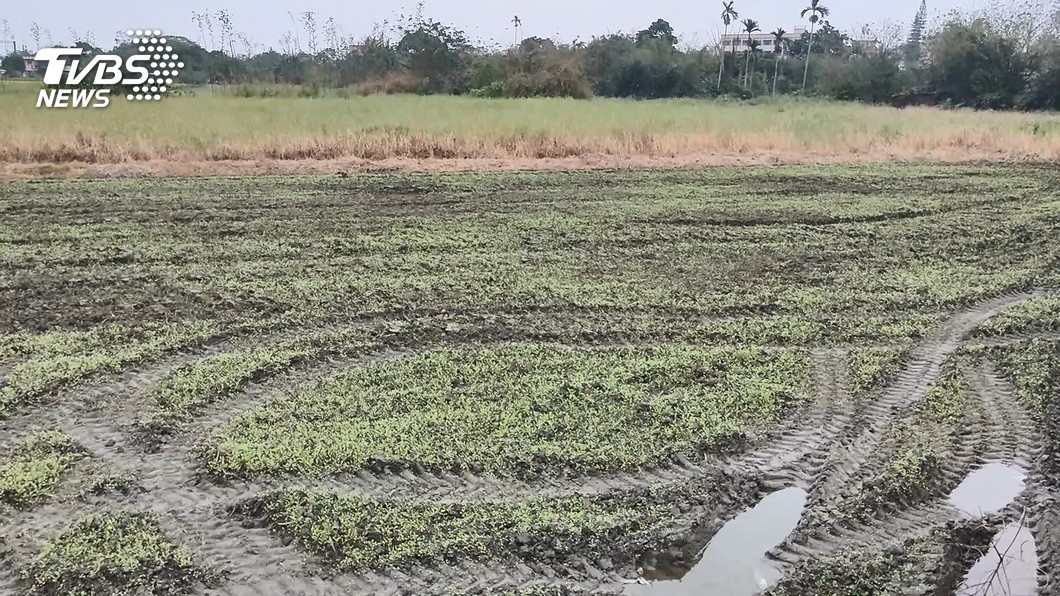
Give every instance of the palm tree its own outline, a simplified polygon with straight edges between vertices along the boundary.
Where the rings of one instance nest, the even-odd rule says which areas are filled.
[[[738,17],[738,13],[733,7],[735,0],[727,2],[723,2],[723,9],[721,17],[725,26],[725,34],[723,40],[727,35],[728,29],[732,22]],[[725,52],[724,43],[722,43],[720,60],[717,86],[720,92],[723,69],[725,58]]]
[[[744,19],[742,23],[744,30],[748,35],[748,46],[750,48],[752,40],[751,34],[760,31],[759,23],[752,19]],[[750,82],[749,72],[751,52],[749,48],[749,50],[746,55],[745,66],[745,89]]]
[[[814,32],[816,24],[821,17],[828,16],[830,11],[826,6],[820,4],[820,0],[811,0],[810,5],[802,10],[801,17],[805,18],[808,13],[810,14],[809,20],[811,24],[811,28],[807,50],[806,62],[802,87],[802,92],[805,96],[806,85]]]
[[[753,82],[752,75],[756,69],[759,57],[762,53],[761,48],[761,42],[756,39],[749,40],[749,52],[751,59],[751,67],[747,75],[747,85],[749,89],[753,89]]]
[[[785,42],[785,35],[788,33],[782,28],[777,28],[772,34],[774,38],[775,67],[772,88],[772,95],[775,96],[779,69],[779,63],[781,59]]]

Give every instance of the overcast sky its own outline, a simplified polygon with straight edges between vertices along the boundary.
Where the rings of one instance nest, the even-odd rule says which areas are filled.
[[[31,47],[35,44],[30,32],[33,21],[49,33],[56,44],[69,44],[75,30],[80,37],[91,31],[97,46],[111,48],[116,31],[140,28],[162,29],[167,34],[199,39],[199,32],[191,13],[226,9],[231,15],[235,30],[242,32],[258,44],[280,48],[280,38],[296,28],[287,13],[315,12],[321,32],[326,19],[333,16],[341,34],[359,37],[371,31],[372,25],[414,10],[415,1],[391,3],[342,0],[302,0],[288,3],[257,0],[176,1],[134,0],[50,0],[46,10],[12,0],[7,5],[18,8],[14,11],[0,10],[0,19],[7,19],[11,37]],[[423,14],[465,30],[474,41],[513,42],[512,17],[517,14],[522,22],[522,36],[558,37],[561,41],[588,40],[594,35],[641,29],[659,17],[671,22],[682,42],[700,45],[716,37],[720,29],[720,0],[701,1],[677,0],[523,0],[427,0]],[[906,27],[916,13],[921,0],[822,0],[832,10],[831,23],[846,32],[859,32],[863,24],[890,22]],[[802,25],[798,14],[809,0],[735,0],[740,17],[758,19],[763,30]],[[929,15],[940,15],[954,8],[977,9],[987,0],[928,0]],[[299,24],[299,34],[304,48],[306,35]],[[42,46],[48,42],[48,35],[42,35]],[[7,37],[1,29],[0,38]]]

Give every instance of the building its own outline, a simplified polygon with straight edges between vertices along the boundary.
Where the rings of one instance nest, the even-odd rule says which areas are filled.
[[[25,44],[20,52],[16,42],[8,40],[3,42],[4,51],[0,52],[0,57],[15,53],[22,57],[25,63],[25,71],[22,76],[31,77],[35,77],[42,76],[47,65],[46,62],[34,60],[35,53],[28,52]],[[10,52],[6,51],[8,47],[12,48]]]
[[[722,34],[721,41],[726,51],[742,51],[750,46],[750,40],[754,40],[758,42],[760,49],[764,51],[773,51],[774,36],[769,32],[756,32],[749,35],[746,33],[735,32],[723,35]],[[791,31],[787,32],[784,37],[786,41],[791,42],[800,38],[808,30],[804,27],[796,27]]]

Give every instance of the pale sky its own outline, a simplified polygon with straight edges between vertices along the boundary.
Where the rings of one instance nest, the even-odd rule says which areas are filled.
[[[116,31],[141,28],[161,29],[167,34],[199,39],[199,32],[191,13],[226,9],[231,15],[235,30],[245,33],[255,43],[280,49],[280,38],[297,28],[303,48],[307,36],[300,24],[296,27],[287,11],[298,17],[303,11],[315,11],[318,24],[318,39],[324,41],[323,22],[333,16],[341,34],[359,37],[372,31],[372,25],[414,10],[415,1],[392,3],[339,0],[304,0],[272,3],[259,0],[136,0],[51,0],[46,10],[35,10],[30,3],[4,2],[16,11],[0,9],[0,19],[7,19],[10,37],[31,47],[35,44],[30,32],[33,21],[49,32],[56,45],[71,43],[74,29],[81,38],[91,31],[97,46],[111,48]],[[465,30],[474,41],[513,43],[512,17],[517,14],[522,22],[522,38],[534,35],[567,41],[577,38],[587,41],[594,35],[639,30],[661,17],[671,23],[683,43],[704,44],[716,38],[720,30],[720,0],[699,1],[677,0],[523,0],[426,0],[424,15]],[[921,0],[822,0],[832,11],[831,24],[849,33],[860,31],[863,24],[891,22],[906,28],[918,9]],[[809,0],[735,0],[741,18],[755,18],[766,31],[781,27],[790,30],[801,24],[799,13]],[[988,0],[928,0],[929,15],[933,17],[955,8],[975,10]],[[7,37],[0,21],[0,40]],[[215,22],[215,37],[220,29]],[[44,34],[42,46],[49,40]]]

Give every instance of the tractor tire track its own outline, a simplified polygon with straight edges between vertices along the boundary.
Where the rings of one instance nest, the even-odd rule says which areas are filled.
[[[1041,437],[1036,430],[1037,425],[1031,413],[1023,404],[1015,389],[989,361],[984,360],[966,372],[966,376],[975,394],[981,398],[981,402],[989,416],[997,421],[993,426],[997,434],[995,440],[999,451],[998,455],[1029,470],[1043,454]]]
[[[842,428],[849,424],[854,414],[854,400],[847,390],[847,349],[816,349],[811,352],[814,368],[815,400],[807,412],[790,414],[779,432],[771,433],[760,442],[763,446],[737,458],[724,467],[728,473],[739,475],[761,474],[770,485],[784,486],[794,483],[805,483],[812,479],[818,453]]]
[[[950,508],[931,503],[913,507],[900,503],[876,514],[879,518],[863,521],[860,515],[843,515],[842,510],[858,498],[861,486],[884,461],[878,454],[893,450],[887,427],[903,413],[924,399],[940,374],[943,364],[956,353],[962,339],[984,321],[1028,298],[1031,294],[1018,294],[994,299],[955,315],[925,341],[913,350],[907,363],[894,382],[878,393],[876,399],[866,404],[860,416],[848,427],[832,450],[810,489],[807,507],[798,525],[783,543],[771,551],[771,556],[791,566],[803,559],[829,553],[855,542],[873,543],[885,538],[893,540],[922,533],[948,520]],[[1001,433],[1002,422],[982,416],[968,416],[971,428],[956,436],[952,453],[942,453],[937,494],[955,487],[981,457],[985,442],[992,435]]]
[[[20,585],[19,566],[8,542],[9,534],[0,534],[0,596],[13,596],[22,592]]]
[[[0,429],[0,448],[9,448],[29,435],[41,430],[61,430],[77,440],[92,453],[101,452],[100,448],[93,449],[93,444],[122,438],[108,431],[106,437],[100,437],[93,432],[104,427],[114,429],[131,420],[135,420],[134,413],[141,410],[147,403],[145,388],[152,386],[179,367],[191,364],[208,355],[223,350],[218,345],[176,355],[158,362],[144,363],[119,373],[105,374],[101,380],[88,380],[66,387],[32,408],[24,408],[4,420]]]
[[[1036,542],[1039,564],[1039,594],[1054,594],[1060,587],[1060,488],[1044,473],[1043,464],[1047,455],[1039,424],[1014,387],[989,360],[983,359],[972,373],[971,380],[976,390],[987,396],[991,408],[1004,423],[1005,433],[1002,442],[1008,459],[1028,469],[1028,479],[1024,490],[1013,507],[1026,513],[1025,523]]]
[[[858,420],[832,451],[819,479],[811,486],[809,504],[810,508],[835,500],[858,474],[864,464],[878,447],[885,428],[899,410],[922,400],[936,381],[944,362],[956,352],[965,336],[986,320],[1035,295],[1030,293],[1008,295],[993,299],[954,315],[922,343],[913,349],[907,362],[894,381],[864,408],[864,419]]]

